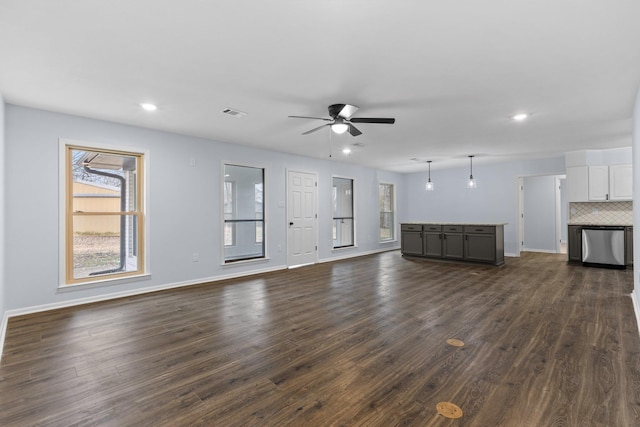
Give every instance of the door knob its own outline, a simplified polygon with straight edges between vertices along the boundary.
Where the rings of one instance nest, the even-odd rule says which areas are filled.
[[[293,222],[289,222],[289,226],[291,226],[295,224]]]

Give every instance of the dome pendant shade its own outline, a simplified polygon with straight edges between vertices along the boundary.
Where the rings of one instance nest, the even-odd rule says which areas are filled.
[[[346,132],[348,130],[349,126],[348,124],[344,122],[344,120],[337,118],[335,121],[335,123],[331,125],[331,129],[337,134],[342,134]]]

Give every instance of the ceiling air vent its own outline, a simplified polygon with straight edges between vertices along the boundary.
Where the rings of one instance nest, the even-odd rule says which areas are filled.
[[[247,115],[247,113],[236,109],[230,108],[224,108],[221,112],[223,113],[237,118],[241,118]]]

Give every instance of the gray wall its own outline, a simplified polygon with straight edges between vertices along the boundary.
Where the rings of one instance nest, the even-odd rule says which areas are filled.
[[[557,248],[556,239],[556,205],[555,176],[534,176],[523,178],[524,192],[524,250],[540,251],[547,252],[555,252]]]
[[[567,242],[568,234],[568,214],[567,210],[568,208],[567,187],[566,178],[560,178],[560,186],[561,220],[561,239],[563,242]]]
[[[4,340],[4,329],[5,325],[4,318],[6,308],[5,303],[6,283],[5,266],[4,262],[5,258],[5,244],[6,240],[5,235],[5,174],[6,172],[5,163],[5,105],[2,96],[0,96],[0,329],[0,356]]]
[[[472,190],[466,188],[466,182],[469,176],[469,167],[440,170],[433,163],[431,177],[436,189],[431,192],[425,191],[426,173],[415,173],[407,176],[406,187],[407,195],[411,195],[411,201],[402,213],[401,221],[468,222],[506,222],[505,231],[505,254],[516,254],[518,247],[517,233],[518,197],[518,176],[564,174],[565,170],[564,156],[551,158],[499,163],[484,163],[481,158],[474,159],[473,174],[479,186]]]
[[[640,89],[636,97],[635,106],[632,118],[633,122],[632,152],[633,164],[633,213],[634,235],[634,287],[633,294],[635,306],[635,311],[639,326],[640,328],[640,247],[640,156]]]
[[[5,307],[11,310],[54,305],[170,284],[189,283],[284,267],[286,263],[286,240],[285,177],[287,169],[318,173],[318,215],[319,257],[320,261],[398,247],[400,242],[379,243],[378,181],[397,184],[398,206],[405,206],[402,175],[333,161],[308,158],[74,116],[16,106],[8,104],[6,108],[6,133],[5,174],[14,178],[6,189],[5,230],[7,246],[12,250],[5,252]],[[58,291],[59,263],[59,227],[58,164],[59,138],[149,150],[148,187],[148,255],[151,267],[151,277],[144,280]],[[266,170],[267,260],[254,263],[222,266],[221,183],[223,162],[264,166]],[[355,180],[355,207],[357,247],[338,251],[332,251],[331,175],[351,177]],[[200,262],[191,262],[194,251],[199,253]],[[196,159],[196,167],[189,166],[191,158]]]

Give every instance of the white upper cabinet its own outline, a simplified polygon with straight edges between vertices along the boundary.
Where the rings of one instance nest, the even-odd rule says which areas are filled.
[[[632,168],[631,164],[621,164],[623,165],[597,166],[588,166],[588,201],[594,201],[623,200],[632,200]]]
[[[588,166],[588,200],[593,201],[605,201],[609,199],[609,166]]]
[[[588,200],[588,168],[585,166],[578,166],[576,167],[568,167],[566,170],[567,198],[569,202],[583,202]]]
[[[610,193],[609,200],[632,200],[632,185],[633,181],[632,164],[624,164],[622,165],[615,165],[609,166],[609,189]]]

